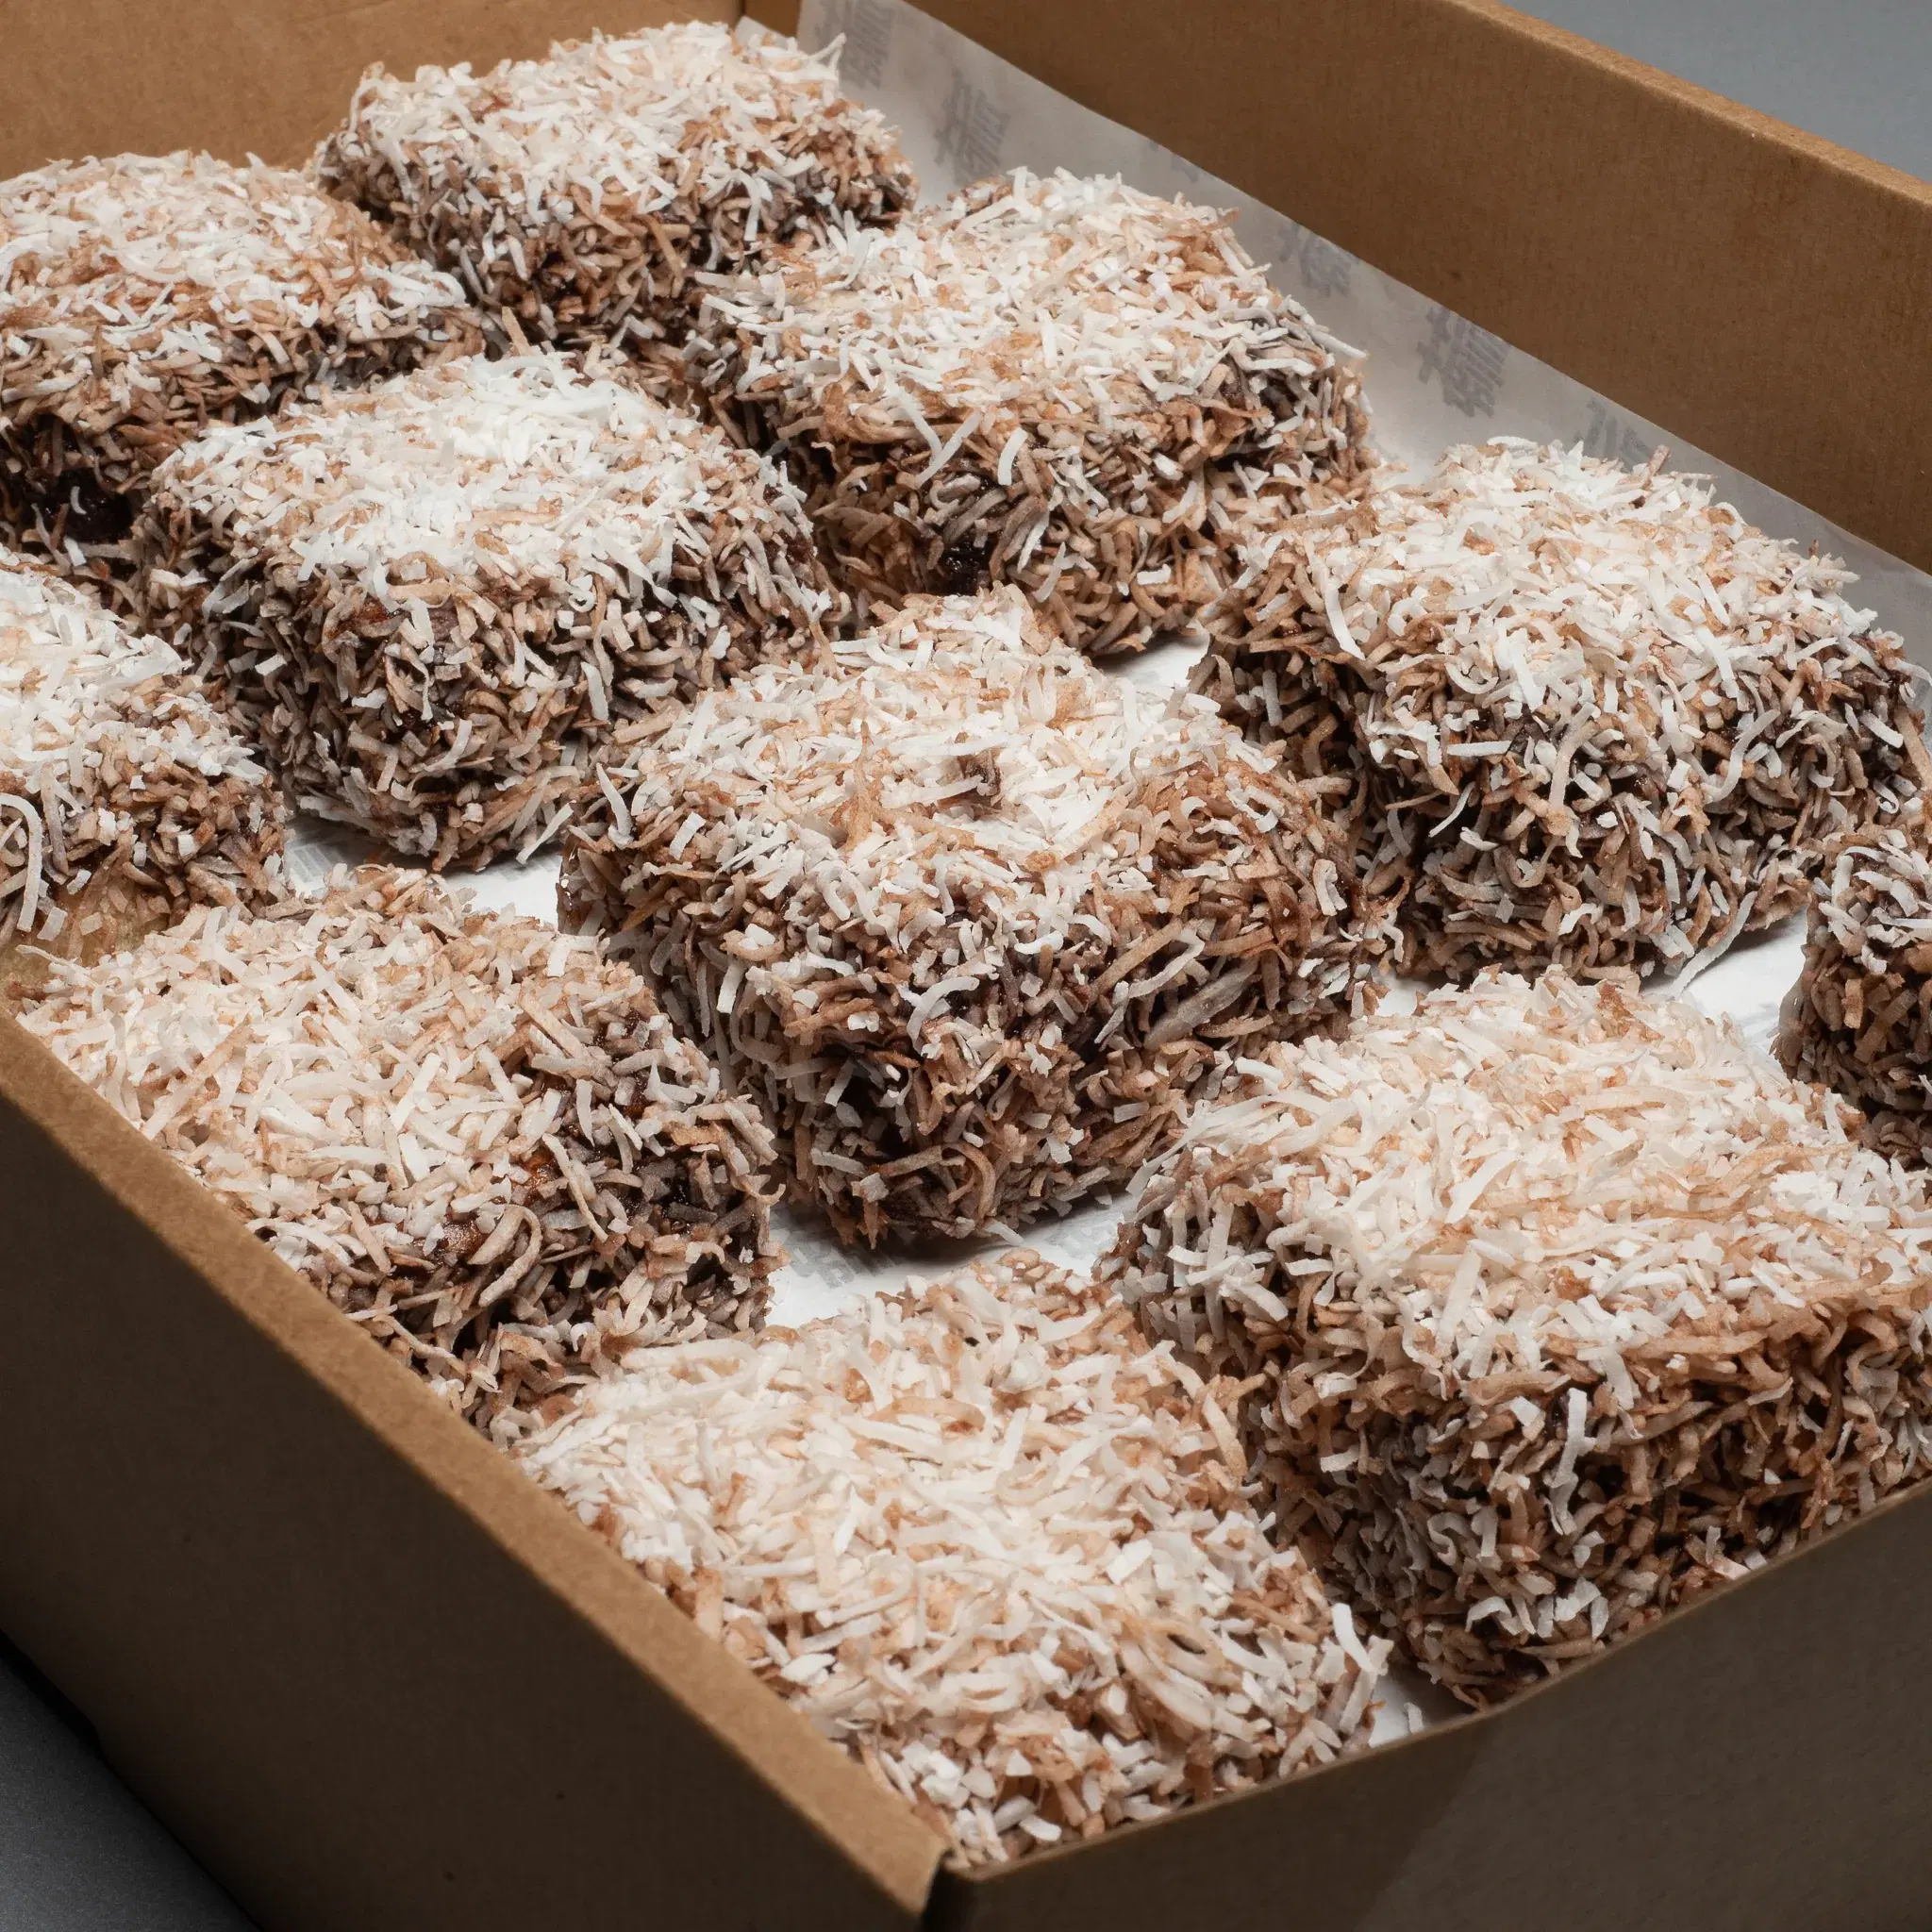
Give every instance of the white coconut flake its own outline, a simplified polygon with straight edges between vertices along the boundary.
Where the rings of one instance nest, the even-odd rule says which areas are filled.
[[[1025,1250],[794,1330],[641,1353],[587,1387],[572,1412],[521,1446],[523,1463],[734,1655],[950,1840],[959,1863],[984,1865],[1319,1764],[1364,1742],[1388,1643],[1357,1640],[1300,1557],[1272,1545],[1208,1417],[1214,1391],[1138,1337],[1123,1307]]]

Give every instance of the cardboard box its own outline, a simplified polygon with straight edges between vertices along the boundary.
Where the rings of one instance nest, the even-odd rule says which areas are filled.
[[[92,1720],[119,1770],[268,1927],[604,1927],[1269,1928],[1907,1927],[1932,1920],[1932,1867],[1916,1851],[1932,1753],[1932,1491],[1910,1494],[1509,1705],[1287,1783],[967,1878],[941,1869],[940,1842],[311,1291],[11,1023],[1,1022],[0,1624]],[[1479,323],[1910,560],[1932,564],[1932,376],[1920,325],[1932,308],[1932,191],[1480,0],[1096,1],[926,0],[928,9],[1080,101],[1141,129]],[[627,0],[383,0],[247,7],[236,0],[13,0],[0,25],[0,175],[58,154],[194,144],[291,160],[336,117],[361,66],[532,52],[556,35],[731,8]]]

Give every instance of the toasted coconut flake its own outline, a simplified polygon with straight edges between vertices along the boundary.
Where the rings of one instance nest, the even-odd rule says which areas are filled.
[[[1194,683],[1296,771],[1345,781],[1371,891],[1399,897],[1410,969],[1464,980],[1487,964],[1674,970],[1795,910],[1829,841],[1896,808],[1926,774],[1922,723],[1900,642],[1839,594],[1850,575],[1835,562],[1762,535],[1691,478],[1587,458],[1579,451],[1501,441],[1451,451],[1427,480],[1376,492],[1356,508],[1301,521],[1265,514],[1241,527],[1235,582],[1208,622],[1216,641]]]
[[[1557,971],[1535,984],[1502,974],[1427,997],[1412,1016],[1377,1015],[1341,1042],[1310,1041],[1246,1064],[1247,1090],[1191,1119],[1184,1142],[1156,1166],[1104,1272],[1150,1327],[1212,1373],[1259,1377],[1241,1426],[1275,1497],[1282,1527],[1324,1548],[1336,1578],[1402,1637],[1426,1671],[1476,1704],[1650,1622],[1692,1593],[1745,1573],[1924,1474],[1932,1445],[1926,1307],[1932,1290],[1932,1211],[1924,1182],[1850,1140],[1840,1107],[1747,1048],[1730,1025],[1613,983],[1586,986]]]
[[[1932,836],[1921,799],[1892,825],[1870,826],[1841,841],[1813,883],[1804,970],[1785,1005],[1778,1041],[1779,1058],[1792,1074],[1832,1087],[1863,1112],[1865,1143],[1918,1164],[1932,1160]]]
[[[608,374],[545,352],[495,362],[473,358],[419,371],[370,391],[292,406],[277,420],[213,430],[163,466],[135,536],[150,621],[202,656],[305,809],[362,826],[404,852],[475,866],[508,849],[526,854],[555,832],[582,776],[582,753],[616,718],[691,692],[812,637],[832,602],[796,491],[769,465]]]
[[[58,163],[0,184],[0,515],[8,542],[38,547],[58,566],[110,584],[125,572],[127,503],[158,463],[208,424],[256,417],[315,381],[356,383],[412,365],[427,356],[480,347],[479,325],[455,278],[404,254],[364,214],[323,193],[305,176],[253,161],[243,167],[186,152]]]
[[[339,874],[321,901],[287,900],[259,919],[208,910],[91,970],[63,964],[24,1024],[391,1350],[416,1365],[451,1405],[506,1441],[527,1423],[524,1411],[639,1343],[741,1334],[762,1322],[777,1256],[769,1233],[768,1135],[748,1106],[724,1096],[705,1057],[676,1036],[635,972],[533,920],[465,910],[419,872]]]
[[[40,567],[0,551],[0,966],[8,1000],[37,982],[45,967],[39,952],[92,959],[196,905],[255,903],[272,894],[279,868],[285,814],[278,792],[179,657],[160,640],[135,634],[90,595]]]
[[[1323,1762],[1363,1740],[1387,1643],[1360,1644],[1299,1557],[1272,1548],[1223,1446],[1219,1405],[1232,1399],[1139,1338],[1124,1309],[1026,1250],[763,1339],[652,1351],[590,1386],[572,1413],[522,1449],[525,1463],[690,1615],[950,1839],[958,1862],[984,1865]]]
[[[509,313],[527,340],[575,343],[681,334],[696,271],[755,268],[780,243],[853,225],[892,222],[914,197],[915,180],[880,116],[841,97],[835,65],[776,37],[743,42],[722,25],[693,23],[553,46],[546,59],[504,62],[485,74],[425,66],[407,81],[375,65],[365,74],[344,125],[325,141],[316,158],[318,175],[458,274],[489,314]]]
[[[804,666],[766,667],[682,712],[623,732],[565,852],[563,922],[628,936],[671,1009],[771,1117],[801,1195],[821,1203],[846,1240],[916,1228],[958,1236],[1019,1221],[1128,1174],[1173,1128],[1178,1108],[1210,1088],[1230,1047],[1342,1024],[1369,984],[1382,939],[1357,920],[1345,855],[1309,797],[1196,700],[1157,698],[1098,673],[1040,629],[1014,591],[912,602],[891,623]]]
[[[1141,648],[1158,633],[1186,629],[1220,588],[1207,510],[1215,468],[1238,458],[1297,506],[1352,485],[1366,465],[1366,424],[1355,361],[1248,260],[1223,212],[1146,195],[1112,178],[1036,177],[1024,171],[980,184],[884,236],[851,232],[788,257],[761,279],[722,283],[707,300],[689,356],[694,375],[757,441],[776,441],[806,482],[822,536],[852,587],[891,602],[910,591],[965,591],[992,582],[1021,585],[1071,642],[1095,655]]]

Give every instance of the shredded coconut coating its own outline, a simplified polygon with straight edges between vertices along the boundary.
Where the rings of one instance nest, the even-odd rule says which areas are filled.
[[[1129,1174],[1174,1129],[1178,1109],[1211,1088],[1231,1048],[1342,1024],[1369,991],[1383,939],[1357,919],[1346,854],[1305,792],[1197,700],[1155,697],[1099,673],[1042,631],[1012,590],[972,599],[914,599],[886,626],[827,647],[816,664],[764,668],[690,708],[622,732],[569,834],[561,892],[563,924],[626,936],[670,1009],[771,1119],[798,1195],[822,1207],[846,1241],[913,1230],[958,1236],[1020,1222]]]
[[[286,812],[267,774],[175,653],[158,639],[137,635],[90,595],[41,567],[0,551],[0,1001],[16,997],[46,970],[41,952],[92,959],[196,905],[257,904],[275,891]]]
[[[524,1463],[735,1656],[950,1839],[958,1863],[987,1864],[1318,1764],[1363,1740],[1388,1645],[1362,1641],[1299,1556],[1272,1547],[1253,1508],[1226,1408],[1234,1396],[1141,1340],[1120,1305],[1024,1250],[791,1331],[650,1352],[591,1385],[571,1413],[523,1447]]]
[[[1555,971],[1535,984],[1502,974],[1427,997],[1413,1016],[1377,1015],[1340,1042],[1311,1041],[1246,1064],[1246,1091],[1192,1119],[1183,1144],[1155,1167],[1103,1273],[1157,1333],[1212,1373],[1259,1377],[1241,1422],[1287,1534],[1302,1533],[1354,1599],[1380,1615],[1427,1671],[1471,1703],[1481,1703],[1641,1626],[1693,1593],[1743,1574],[1924,1474],[1932,1441],[1925,1307],[1932,1293],[1932,1214],[1924,1181],[1850,1140],[1839,1105],[1750,1050],[1728,1023]]]
[[[359,825],[405,853],[474,867],[508,849],[527,854],[557,831],[582,774],[584,753],[620,717],[703,691],[758,659],[812,640],[832,602],[799,496],[776,470],[619,379],[622,366],[536,353],[497,362],[470,358],[415,372],[372,390],[292,406],[276,420],[214,429],[162,466],[135,535],[149,622],[198,654],[275,762],[303,809]]]
[[[160,460],[210,424],[259,416],[312,383],[362,383],[441,353],[466,353],[481,345],[480,325],[455,278],[404,254],[372,221],[298,175],[253,161],[244,167],[187,152],[61,162],[0,184],[0,537],[18,547],[34,545],[63,568],[108,581],[125,573],[127,504]]]
[[[705,1058],[676,1035],[634,971],[536,921],[466,910],[424,874],[375,868],[336,875],[321,900],[287,899],[259,918],[208,910],[92,969],[62,965],[23,1022],[142,1132],[169,1152],[370,1333],[421,1370],[448,1403],[506,1441],[528,1424],[525,1412],[639,1344],[740,1334],[761,1324],[779,1256],[769,1232],[769,1137],[750,1108],[724,1095]]]
[[[915,180],[880,116],[841,97],[835,66],[779,38],[741,42],[724,25],[693,23],[553,46],[546,59],[507,61],[478,76],[467,66],[421,68],[407,81],[373,66],[363,77],[344,125],[322,144],[317,174],[458,275],[488,314],[508,313],[528,339],[571,343],[682,333],[697,272],[755,268],[786,241],[895,220],[915,196]]]
[[[910,591],[967,591],[993,582],[1022,586],[1068,641],[1094,655],[1140,649],[1159,633],[1186,630],[1222,587],[1208,508],[1215,468],[1238,459],[1298,507],[1350,487],[1369,463],[1357,363],[1247,258],[1222,211],[1148,196],[1113,179],[1021,172],[979,184],[886,234],[848,233],[786,258],[760,278],[720,284],[707,299],[688,357],[695,375],[755,443],[778,443],[808,488],[822,537],[851,586],[891,603]]]
[[[1926,774],[1922,722],[1900,641],[1839,594],[1851,576],[1836,562],[1762,535],[1692,478],[1587,458],[1577,451],[1505,440],[1452,450],[1429,477],[1306,521],[1263,516],[1251,525],[1232,589],[1208,621],[1215,641],[1194,685],[1301,774],[1341,783],[1372,892],[1398,899],[1409,970],[1465,981],[1484,966],[1674,969],[1794,911],[1829,841],[1895,809]]]
[[[1804,972],[1786,1001],[1778,1042],[1779,1057],[1791,1074],[1830,1087],[1866,1115],[1861,1138],[1881,1152],[1920,1164],[1932,1159],[1932,839],[1921,803],[1895,823],[1849,835],[1829,856],[1813,883]]]

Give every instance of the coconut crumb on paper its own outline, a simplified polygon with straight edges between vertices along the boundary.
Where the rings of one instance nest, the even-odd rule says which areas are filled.
[[[304,810],[360,826],[402,852],[473,867],[507,851],[527,856],[561,825],[590,747],[616,718],[702,691],[761,658],[809,643],[833,603],[797,492],[777,470],[622,380],[623,363],[533,353],[491,363],[476,358],[415,372],[368,391],[292,406],[276,420],[214,429],[161,467],[135,535],[149,621],[202,657]]]
[[[1260,1379],[1240,1418],[1288,1534],[1303,1534],[1352,1598],[1379,1614],[1427,1672],[1469,1702],[1482,1703],[1642,1625],[1696,1592],[1742,1574],[1924,1474],[1932,1449],[1926,1307],[1932,1296],[1932,1210],[1924,1180],[1857,1143],[1836,1101],[1784,1075],[1725,1024],[1612,982],[1585,986],[1557,970],[1536,983],[1500,974],[1362,1023],[1343,1041],[1311,1041],[1244,1063],[1245,1090],[1193,1116],[1182,1143],[1157,1165],[1102,1274],[1149,1326],[1208,1372]]]
[[[533,341],[641,341],[682,331],[696,272],[755,269],[783,243],[898,219],[917,186],[882,118],[841,95],[835,64],[776,36],[747,42],[721,24],[691,23],[553,45],[546,58],[506,61],[488,71],[423,66],[408,80],[373,66],[363,76],[344,124],[323,142],[314,162],[320,180],[359,204],[460,276],[479,306]]]
[[[275,891],[284,835],[285,808],[268,775],[179,657],[158,639],[137,635],[89,592],[0,549],[0,1003],[9,1003],[40,982],[49,955],[92,959],[197,905],[258,904]]]
[[[259,918],[207,910],[93,968],[61,964],[23,1024],[391,1351],[414,1364],[455,1408],[506,1441],[526,1424],[526,1412],[638,1344],[745,1333],[762,1321],[777,1255],[769,1231],[771,1139],[749,1106],[725,1096],[705,1057],[676,1035],[635,971],[536,921],[467,911],[423,873],[376,869],[338,876],[320,900],[288,899]]]
[[[755,442],[776,442],[806,485],[824,542],[851,588],[890,603],[914,591],[967,591],[993,582],[1020,585],[1068,641],[1095,655],[1140,649],[1159,633],[1187,629],[1220,587],[1208,515],[1209,475],[1237,459],[1297,507],[1354,486],[1369,462],[1357,362],[1248,259],[1222,211],[1144,194],[1114,179],[1019,172],[982,183],[883,234],[849,231],[779,259],[763,276],[719,281],[707,296],[688,358],[695,378]]]
[[[1506,439],[1450,451],[1427,479],[1380,490],[1355,506],[1298,520],[1269,513],[1240,526],[1231,589],[1207,621],[1215,640],[1193,682],[1296,772],[1345,786],[1370,891],[1399,901],[1407,971],[1465,981],[1485,965],[1677,971],[1790,915],[1832,839],[1898,809],[1927,774],[1922,718],[1900,641],[1840,594],[1850,576],[1837,562],[1762,535],[1691,478],[1586,458],[1577,450]]]
[[[368,218],[293,172],[184,152],[62,162],[0,183],[0,537],[108,588],[125,573],[128,505],[157,463],[209,424],[256,417],[314,382],[352,384],[482,344],[478,321],[454,278],[405,254]]]
[[[959,1862],[980,1866],[1321,1763],[1364,1740],[1387,1642],[1360,1638],[1297,1555],[1272,1546],[1249,1499],[1224,1407],[1233,1397],[1139,1338],[1125,1310],[1093,1287],[1024,1250],[798,1328],[647,1353],[587,1386],[574,1410],[521,1446],[523,1463],[728,1650],[947,1837]]]
[[[1126,1176],[1174,1131],[1182,1107],[1211,1088],[1229,1053],[1274,1037],[1341,1026],[1369,991],[1384,940],[1357,916],[1346,856],[1309,795],[1196,699],[1153,696],[1098,672],[1042,630],[1017,591],[912,601],[891,622],[805,664],[764,667],[691,707],[620,732],[569,837],[560,895],[564,924],[624,937],[675,1014],[771,1120],[798,1194],[824,1208],[845,1240],[1007,1229]]]
[[[1921,1165],[1932,1158],[1932,834],[1921,801],[1892,824],[1868,827],[1840,842],[1814,881],[1803,970],[1786,1003],[1778,1041],[1778,1055],[1791,1074],[1833,1088],[1866,1116],[1861,1138],[1882,1152]]]

